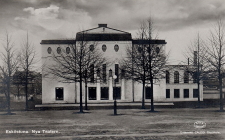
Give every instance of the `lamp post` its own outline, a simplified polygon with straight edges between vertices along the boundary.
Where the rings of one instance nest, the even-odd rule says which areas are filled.
[[[113,76],[114,82],[115,95],[114,102],[114,115],[117,115],[117,101],[116,100],[117,96],[116,83],[117,75],[115,75]]]

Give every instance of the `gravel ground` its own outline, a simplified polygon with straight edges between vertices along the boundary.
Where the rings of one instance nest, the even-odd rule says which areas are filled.
[[[0,112],[0,138],[3,139],[66,139],[85,140],[83,139],[94,140],[116,139],[123,140],[137,139],[144,140],[142,139],[169,140],[195,139],[197,140],[201,139],[205,140],[220,139],[225,139],[225,112],[217,112],[218,108],[188,109],[176,109],[157,109],[158,112],[150,112],[146,109],[119,109],[118,112],[119,115],[115,116],[113,114],[113,110],[90,110],[85,113],[77,113],[77,111],[69,110],[57,110],[35,111],[14,111],[15,115],[4,115],[5,112]],[[206,122],[206,128],[195,128],[194,123],[198,121]]]

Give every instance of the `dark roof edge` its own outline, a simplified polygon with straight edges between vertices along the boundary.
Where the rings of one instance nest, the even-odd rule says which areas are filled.
[[[132,43],[135,44],[166,44],[168,43],[164,40],[152,39],[154,40],[144,40],[132,39]]]
[[[40,44],[75,44],[76,42],[76,40],[42,40]]]

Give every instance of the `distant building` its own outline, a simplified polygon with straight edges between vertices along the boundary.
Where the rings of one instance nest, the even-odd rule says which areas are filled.
[[[165,45],[166,44],[165,40],[137,40],[133,39],[130,33],[108,27],[107,24],[99,24],[99,26],[95,28],[84,31],[90,46],[92,45],[92,42],[96,41],[98,42],[96,48],[104,52],[103,55],[111,60],[112,64],[107,66],[103,65],[105,73],[106,81],[103,82],[97,79],[94,83],[88,83],[88,103],[105,102],[109,102],[113,100],[113,90],[114,82],[110,76],[109,78],[109,70],[112,70],[113,75],[117,75],[120,70],[120,60],[126,56],[126,46],[137,46],[142,43],[149,44],[149,43],[154,44]],[[170,70],[170,68],[174,66],[168,66],[167,78],[163,78],[158,81],[154,83],[154,100],[157,102],[163,102],[186,101],[197,101],[196,92],[197,84],[188,79],[189,75],[184,75],[184,71],[181,70],[178,66]],[[42,104],[53,103],[78,103],[80,98],[79,89],[78,83],[63,83],[53,79],[53,77],[46,77],[46,71],[42,71]],[[52,58],[52,54],[55,53],[56,54],[62,52],[58,50],[64,49],[65,51],[69,44],[75,44],[82,39],[82,35],[79,31],[76,36],[76,40],[41,40],[42,50],[42,62],[45,67],[51,66],[54,63]],[[132,80],[126,79],[120,76],[116,82],[116,88],[118,92],[117,99],[123,102],[142,101],[142,84],[135,82],[132,85]],[[146,101],[150,101],[150,85],[146,84],[145,97]],[[200,96],[202,101],[202,83],[201,88]],[[185,80],[181,79],[186,76]],[[84,93],[82,98],[84,101]]]

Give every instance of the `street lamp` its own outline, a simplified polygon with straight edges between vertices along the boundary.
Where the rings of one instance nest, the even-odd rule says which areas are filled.
[[[116,97],[117,97],[116,84],[117,75],[115,75],[113,76],[114,82],[115,95],[113,96],[115,96],[114,101],[114,115],[117,115],[117,104]]]

